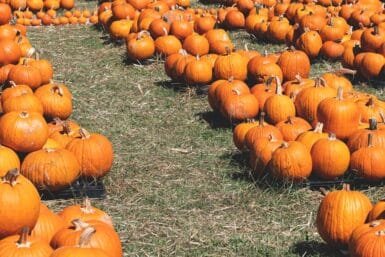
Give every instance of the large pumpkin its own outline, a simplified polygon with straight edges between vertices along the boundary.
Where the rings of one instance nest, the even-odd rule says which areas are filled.
[[[9,170],[15,169],[19,169],[20,167],[20,161],[18,155],[11,149],[5,146],[0,145],[0,177],[4,176]]]
[[[31,229],[34,227],[38,219],[40,206],[40,197],[36,189],[30,181],[20,174],[18,170],[14,169],[7,172],[7,174],[1,178],[0,189],[0,238],[1,238],[19,233],[23,227],[27,227]]]
[[[324,179],[335,179],[335,178],[343,175],[347,170],[349,166],[350,156],[349,148],[347,147],[345,143],[337,139],[334,134],[330,134],[328,138],[318,140],[311,148],[311,152],[313,164],[313,172],[318,176]]]
[[[27,60],[25,60],[23,64],[19,64],[14,66],[10,71],[9,74],[8,79],[15,82],[16,84],[20,84],[27,85],[34,89],[38,88],[42,83],[42,79],[41,74],[39,69],[29,64]]]
[[[350,237],[354,229],[365,223],[365,221],[372,207],[371,203],[367,196],[358,191],[350,191],[349,185],[344,185],[343,190],[334,191],[327,194],[322,201],[318,210],[316,222],[318,232],[322,238],[324,240],[331,246],[337,248],[346,248],[349,242]]]
[[[77,179],[80,173],[80,167],[76,158],[73,153],[65,149],[45,149],[33,152],[27,155],[24,160],[21,167],[21,173],[33,182],[38,188],[46,188],[50,190],[55,191],[68,186]]]
[[[0,3],[0,15],[1,13],[0,20],[0,25],[8,24],[12,16],[12,11],[9,5],[5,3]]]
[[[359,111],[358,107],[356,103],[348,99],[343,99],[343,88],[338,89],[337,97],[328,98],[320,102],[317,109],[317,117],[318,121],[323,123],[325,131],[327,132],[336,134],[337,138],[344,140],[348,139],[355,131],[358,127],[359,122],[360,118]]]
[[[384,220],[377,220],[366,224],[364,224],[356,228],[353,232],[351,238],[349,242],[349,253],[351,257],[379,257],[385,255],[385,249],[383,246],[385,243],[385,225]]]
[[[284,81],[293,80],[295,79],[297,75],[299,75],[303,78],[307,78],[309,77],[310,69],[310,62],[309,58],[303,51],[297,50],[289,50],[282,53],[278,61],[278,65],[279,65],[283,73],[283,77]]]
[[[310,176],[312,169],[312,161],[310,153],[306,146],[299,142],[295,141],[288,142],[284,142],[273,154],[270,161],[269,165],[269,169],[272,175],[277,179],[289,182],[297,182],[306,180]]]
[[[214,76],[218,79],[230,79],[230,78],[238,80],[245,80],[247,77],[247,68],[248,60],[244,57],[237,53],[230,53],[227,55],[218,57],[215,63],[214,68]]]
[[[16,64],[20,58],[22,53],[21,50],[19,46],[14,40],[10,39],[0,39],[0,66],[6,65],[9,64]],[[14,79],[9,79],[12,80]]]
[[[41,149],[47,140],[48,136],[48,127],[46,122],[43,117],[39,113],[17,112],[11,112],[4,115],[0,118],[0,143],[11,148],[16,151],[23,152],[30,152],[35,151]]]

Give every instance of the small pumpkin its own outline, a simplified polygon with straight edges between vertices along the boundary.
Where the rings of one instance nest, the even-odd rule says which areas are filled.
[[[385,250],[381,247],[385,242],[385,231],[384,220],[378,220],[359,226],[353,231],[352,236],[349,242],[349,252],[350,256],[354,257],[373,256],[381,256],[385,254]]]
[[[307,78],[309,77],[310,69],[310,61],[308,56],[303,51],[297,50],[289,50],[283,52],[280,57],[277,64],[279,65],[282,71],[283,75],[283,80],[286,81],[293,80],[295,79],[297,75],[299,75],[303,78]]]
[[[294,141],[298,136],[299,135],[311,129],[312,128],[310,124],[305,120],[301,118],[297,117],[288,117],[287,120],[277,123],[276,126],[281,132],[285,141]]]

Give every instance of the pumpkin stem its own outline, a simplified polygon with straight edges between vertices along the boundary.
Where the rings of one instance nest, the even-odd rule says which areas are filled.
[[[21,231],[20,236],[17,242],[18,247],[22,248],[25,247],[29,247],[30,245],[30,243],[28,241],[29,227],[25,226],[26,227],[23,227]]]
[[[282,95],[282,88],[280,78],[279,80],[278,76],[275,77],[276,85],[276,94],[278,95]]]
[[[240,96],[241,94],[241,92],[237,89],[232,89],[232,92],[234,92],[236,96]]]
[[[372,107],[374,107],[374,103],[375,101],[373,97],[370,97],[367,103],[366,102],[366,106],[374,108]]]
[[[81,235],[80,236],[78,244],[79,247],[84,248],[88,246],[94,233],[96,232],[96,229],[94,227],[90,226],[86,228],[85,228]]]
[[[377,120],[374,118],[370,118],[369,121],[369,130],[377,130]]]
[[[16,87],[17,86],[15,82],[14,81],[10,81],[8,82],[11,86],[12,87]]]
[[[259,116],[259,126],[264,126],[265,116],[266,115],[265,112],[262,111]]]
[[[289,116],[286,122],[288,124],[293,125],[292,117],[290,116]]]
[[[64,94],[63,90],[60,86],[56,85],[54,86],[53,86],[51,90],[52,90],[53,93],[57,93],[59,96],[63,96]]]
[[[300,74],[296,74],[295,76],[295,80],[300,84],[302,83],[303,79]]]
[[[343,186],[343,190],[348,191],[350,191],[350,184],[344,183]]]
[[[325,79],[321,77],[320,77],[316,79],[315,82],[315,86],[317,87],[321,86],[326,87],[327,85],[327,83]]]
[[[8,171],[5,176],[2,177],[3,184],[4,183],[8,183],[12,186],[16,185],[16,181],[18,177],[20,174],[19,169],[15,168]]]
[[[90,133],[86,130],[87,129],[81,128],[79,131],[80,134],[82,139],[88,139],[90,137]]]
[[[330,133],[328,139],[333,141],[337,139],[336,136],[336,134],[332,133]]]
[[[19,116],[22,118],[28,118],[29,117],[29,113],[25,111],[21,111],[23,112],[20,112]]]
[[[379,34],[379,30],[378,26],[374,26],[373,29],[373,33],[371,34],[375,35],[378,35]]]
[[[164,36],[168,36],[168,31],[166,30],[167,29],[163,27],[162,29],[165,34],[164,35]]]
[[[341,68],[335,72],[335,74],[340,75],[348,74],[350,75],[354,75],[358,72],[355,70],[350,69],[346,68],[342,68],[344,67]]]
[[[375,235],[378,236],[385,236],[385,230],[382,230],[375,232]]]
[[[317,122],[316,126],[314,130],[315,133],[322,133],[323,132],[323,128],[324,124],[320,122]]]
[[[244,46],[245,51],[249,52],[247,51],[249,51],[248,47],[248,43],[247,42]]]
[[[337,99],[341,101],[343,100],[343,87],[338,87],[337,92]]]
[[[285,142],[285,141],[281,144],[281,148],[288,148],[289,146],[288,142]]]
[[[90,226],[89,224],[85,222],[80,219],[75,219],[71,221],[71,222],[77,232],[78,231],[84,229]]]
[[[83,202],[83,207],[81,208],[83,212],[87,213],[88,214],[92,213],[94,212],[94,208],[93,210],[90,199],[87,197],[86,197]]]
[[[151,34],[146,30],[143,30],[139,32],[137,36],[137,39],[142,39],[143,37],[143,35],[147,35],[147,36]]]
[[[323,196],[325,196],[329,193],[324,187],[320,187],[319,190]]]
[[[380,225],[382,223],[380,221],[376,220],[372,222],[368,225],[371,227],[376,227]]]
[[[35,48],[31,47],[32,48],[29,48],[26,54],[27,56],[25,57],[29,58],[32,58],[33,55],[37,53],[36,52]]]

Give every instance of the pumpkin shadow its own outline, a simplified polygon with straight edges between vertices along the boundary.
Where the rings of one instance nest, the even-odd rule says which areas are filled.
[[[233,126],[230,122],[222,117],[218,112],[210,111],[206,111],[204,112],[200,112],[195,115],[198,117],[199,117],[199,119],[205,122],[213,129],[217,129],[232,128]]]
[[[325,243],[313,240],[309,240],[311,241],[304,241],[295,243],[292,247],[291,252],[299,256],[310,256],[308,257],[314,256],[335,257],[342,257],[346,256],[337,250],[330,247],[326,244]]]

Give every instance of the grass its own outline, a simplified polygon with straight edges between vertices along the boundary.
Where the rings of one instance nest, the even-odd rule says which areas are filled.
[[[231,129],[214,119],[205,96],[197,93],[193,88],[178,87],[170,82],[163,72],[162,62],[156,60],[144,66],[126,63],[124,47],[109,42],[103,32],[91,27],[71,27],[34,28],[28,32],[33,46],[43,50],[43,56],[53,62],[55,69],[55,79],[66,83],[73,93],[75,110],[72,117],[89,130],[104,134],[113,142],[115,153],[115,163],[111,172],[105,179],[108,195],[106,199],[95,201],[96,205],[111,214],[124,246],[125,256],[340,256],[336,251],[327,247],[319,237],[314,226],[314,219],[321,197],[320,193],[306,188],[283,187],[250,180],[246,175],[248,170],[243,159],[233,145]],[[236,32],[231,34],[238,46],[248,42],[250,48],[259,50],[277,48],[277,46],[254,43],[244,32]],[[313,68],[313,74],[318,74],[336,65],[319,60]],[[370,188],[364,191],[370,195],[373,201],[380,199],[384,192],[382,188]],[[75,201],[56,201],[47,203],[56,210]],[[82,6],[95,6],[96,2],[80,2]]]

